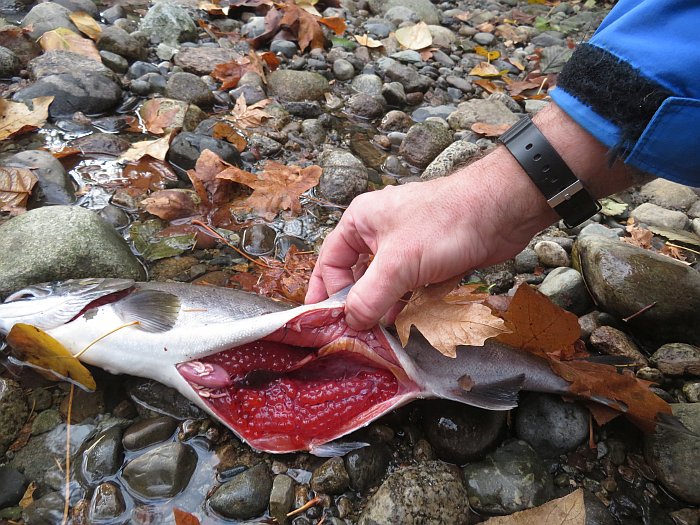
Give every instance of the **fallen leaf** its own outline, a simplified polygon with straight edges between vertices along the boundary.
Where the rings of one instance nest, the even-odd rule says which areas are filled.
[[[173,510],[174,519],[176,525],[200,525],[199,519],[195,516],[176,507]]]
[[[484,77],[497,77],[501,76],[501,72],[493,65],[487,62],[481,62],[470,70],[469,75]]]
[[[413,50],[420,50],[432,45],[433,39],[427,24],[424,22],[420,22],[417,24],[400,28],[396,30],[395,35],[396,39],[402,47]]]
[[[475,122],[471,127],[472,131],[478,134],[484,135],[488,137],[497,137],[501,135],[511,127],[509,124],[490,124],[482,122]]]
[[[7,208],[25,208],[27,203],[28,198],[31,193],[32,189],[38,180],[30,170],[25,168],[0,167],[0,211],[6,211]]]
[[[565,46],[554,45],[545,48],[537,49],[536,52],[539,58],[540,71],[544,74],[561,72],[565,64],[573,54],[573,50]]]
[[[154,192],[149,197],[142,200],[141,204],[147,212],[160,218],[167,221],[190,217],[198,213],[201,200],[195,191],[184,189],[166,189]]]
[[[271,99],[265,99],[248,106],[244,95],[240,95],[238,98],[234,107],[230,114],[222,117],[232,122],[237,126],[244,129],[261,126],[263,122],[272,116],[263,110],[267,105],[271,103]]]
[[[627,238],[623,238],[623,241],[627,242],[635,246],[646,249],[650,249],[652,246],[653,232],[634,223],[627,225],[626,230],[631,236]]]
[[[287,3],[280,6],[283,15],[279,23],[280,27],[285,27],[292,31],[296,36],[298,41],[299,48],[303,53],[307,48],[316,49],[322,49],[325,45],[325,38],[317,17],[302,9],[293,3]]]
[[[45,32],[37,41],[44,51],[59,50],[69,51],[77,53],[97,61],[101,63],[101,57],[98,50],[93,41],[85,38],[64,27]]]
[[[528,509],[505,516],[494,517],[487,520],[484,525],[586,525],[586,516],[583,490],[579,488],[575,491],[563,497],[548,502],[538,507]]]
[[[18,504],[19,507],[23,509],[27,508],[34,501],[33,497],[33,493],[34,493],[37,487],[36,482],[32,481],[27,487],[21,499]]]
[[[196,234],[193,230],[189,233],[178,231],[167,231],[165,223],[159,219],[153,219],[133,222],[129,229],[129,236],[137,253],[149,262],[165,258],[176,256],[193,249],[196,244]]]
[[[164,134],[167,129],[171,131],[177,127],[178,119],[181,109],[178,107],[174,107],[168,102],[163,102],[164,99],[153,98],[146,101],[140,106],[138,113],[146,131],[156,135]]]
[[[6,341],[17,357],[36,370],[40,375],[52,381],[67,380],[88,391],[93,391],[97,388],[95,382],[89,371],[59,342],[45,332],[33,326],[17,322],[12,328],[6,337]]]
[[[52,96],[45,96],[32,99],[27,107],[26,103],[16,102],[12,102],[0,97],[0,140],[36,130],[42,127],[48,118],[48,114],[49,106],[55,98]]]
[[[194,170],[188,170],[188,175],[195,191],[204,205],[209,207],[216,208],[229,203],[238,192],[238,185],[234,184],[229,180],[217,177],[219,174],[233,167],[232,165],[224,161],[215,153],[210,150],[205,149],[197,160]]]
[[[686,262],[688,258],[684,255],[679,247],[665,244],[659,252],[660,253],[667,256],[682,262]]]
[[[511,57],[507,59],[509,63],[510,63],[518,69],[518,70],[523,71],[525,70],[525,65],[519,60],[513,57]]]
[[[504,87],[497,85],[493,81],[485,79],[478,79],[472,82],[481,87],[489,93],[501,93],[505,92]]]
[[[372,38],[367,34],[365,35],[355,35],[354,37],[357,42],[361,45],[370,48],[378,48],[383,46],[383,43],[377,40]]]
[[[485,48],[481,46],[477,46],[473,49],[475,53],[486,58],[490,61],[498,59],[501,55],[499,51],[495,50],[490,51]]]
[[[520,43],[526,41],[527,37],[527,33],[523,32],[518,32],[514,26],[507,24],[501,24],[496,27],[495,32],[496,36],[500,37],[504,42],[509,42],[512,44]]]
[[[202,10],[206,12],[211,15],[228,16],[230,8],[230,6],[222,6],[216,3],[207,1],[202,1],[198,3],[198,9]]]
[[[247,70],[247,65],[237,61],[232,61],[224,63],[217,64],[211,72],[211,76],[222,83],[221,89],[225,90],[229,90],[237,87],[238,83]]]
[[[216,139],[222,139],[234,145],[239,152],[244,151],[247,146],[247,140],[241,133],[239,129],[230,122],[224,121],[219,121],[211,127],[211,131],[212,137]]]
[[[511,96],[515,96],[519,95],[523,92],[532,89],[539,89],[541,86],[541,84],[529,81],[516,81],[508,84],[507,89],[511,95]]]
[[[346,22],[342,18],[338,17],[323,17],[318,20],[318,23],[323,25],[327,27],[333,31],[337,36],[343,35],[347,27]]]
[[[257,175],[234,167],[229,168],[217,175],[217,179],[222,179],[237,182],[253,189],[253,193],[240,204],[242,207],[251,209],[267,220],[272,220],[280,210],[290,210],[296,214],[301,213],[300,195],[318,184],[322,171],[320,166],[313,165],[303,168],[296,166],[288,166],[271,161],[267,161],[263,167],[263,172]]]
[[[300,8],[313,15],[320,17],[322,16],[320,12],[316,9],[315,4],[317,4],[319,0],[294,0],[295,4]]]
[[[98,23],[88,13],[81,11],[71,12],[69,16],[74,25],[84,34],[94,41],[98,40],[101,34],[102,30]]]
[[[489,307],[478,303],[459,304],[445,301],[445,297],[459,281],[454,279],[443,283],[421,288],[415,291],[405,308],[398,316],[395,323],[398,334],[403,346],[407,344],[412,326],[416,327],[432,346],[448,357],[456,358],[456,347],[460,345],[481,346],[488,339],[507,331],[504,320],[494,315]]]
[[[603,198],[599,200],[601,207],[601,214],[612,217],[617,217],[623,214],[627,210],[629,206],[625,203],[612,198]]]
[[[161,138],[153,140],[147,140],[133,143],[131,147],[118,158],[119,161],[126,162],[133,162],[138,160],[147,155],[159,160],[164,161],[168,151],[172,134],[170,133]]]
[[[122,170],[122,177],[125,186],[137,190],[137,194],[160,190],[164,188],[166,184],[173,184],[178,182],[178,177],[168,163],[154,158],[149,155],[145,155],[136,161],[127,163]]]
[[[688,244],[693,246],[700,247],[700,237],[691,232],[683,230],[676,230],[658,227],[656,226],[649,226],[649,230],[655,234],[666,238],[671,241],[680,242],[684,244]]]

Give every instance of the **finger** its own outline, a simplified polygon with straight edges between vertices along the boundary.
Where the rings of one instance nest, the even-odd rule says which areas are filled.
[[[399,301],[392,306],[386,314],[382,317],[381,322],[386,325],[390,325],[394,323],[397,317],[407,304],[411,296],[411,292],[405,294]]]

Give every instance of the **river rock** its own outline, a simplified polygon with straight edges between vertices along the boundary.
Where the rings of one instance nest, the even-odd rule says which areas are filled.
[[[374,74],[361,74],[354,78],[352,82],[352,88],[354,92],[366,94],[372,96],[379,96],[382,92],[383,83],[380,77]]]
[[[654,434],[645,434],[645,458],[663,484],[674,494],[687,502],[695,505],[700,504],[700,481],[698,477],[700,470],[700,439],[696,436],[700,435],[700,403],[691,403],[687,404],[671,404],[673,413],[690,432],[682,432],[666,426],[658,425]]]
[[[495,125],[511,125],[518,121],[518,116],[509,109],[501,100],[488,98],[489,99],[481,99],[475,98],[459,104],[456,111],[451,114],[447,120],[451,127],[456,130],[470,129],[473,124],[477,122]]]
[[[605,237],[617,241],[624,232],[621,228],[610,228],[598,223],[590,223],[583,227],[579,233],[578,238],[594,235]]]
[[[225,161],[231,164],[237,165],[240,164],[240,155],[237,149],[226,141],[208,136],[189,132],[182,132],[177,135],[171,144],[166,157],[167,161],[184,171],[194,168],[199,157],[204,150],[208,149],[215,153]]]
[[[436,461],[430,461],[419,465],[400,468],[389,476],[369,500],[359,520],[358,525],[467,525],[469,521],[469,512],[465,487],[455,467]]]
[[[14,440],[25,422],[28,415],[28,409],[25,396],[19,384],[10,379],[0,378],[0,456],[4,455],[7,448]]]
[[[169,78],[167,82],[165,94],[170,98],[184,101],[191,104],[194,104],[200,107],[209,107],[213,105],[215,100],[212,92],[204,81],[192,73],[181,72],[172,74]]]
[[[351,96],[346,103],[347,110],[351,113],[360,117],[371,119],[376,118],[384,114],[386,104],[384,100],[381,96],[373,96],[362,93],[358,93]]]
[[[521,400],[515,416],[515,431],[518,438],[526,442],[543,457],[554,457],[572,451],[588,437],[589,427],[589,412],[584,406],[575,402],[566,402],[556,395],[534,393],[530,393]]]
[[[203,417],[202,411],[173,388],[168,387],[154,380],[136,378],[132,378],[127,381],[126,390],[131,399],[136,403],[137,411],[146,417],[153,417],[153,413],[156,412],[161,415],[167,415],[179,420],[190,419],[197,419]]]
[[[150,499],[170,498],[182,492],[188,484],[197,464],[197,455],[192,447],[178,442],[174,442],[157,447],[131,460],[123,469],[122,477],[132,491],[143,498]]]
[[[57,3],[53,2],[38,3],[22,20],[20,25],[24,28],[29,28],[29,35],[35,40],[39,39],[45,32],[60,28],[66,28],[76,33],[80,33],[69,17],[70,11]]]
[[[239,474],[219,487],[209,500],[210,507],[216,512],[225,517],[239,520],[252,518],[262,515],[267,507],[273,483],[268,467],[265,463],[259,463],[253,467]]]
[[[269,512],[271,517],[280,525],[285,525],[288,521],[287,515],[290,511],[294,502],[295,484],[294,480],[290,477],[284,474],[280,474],[274,477],[270,494]]]
[[[350,487],[360,492],[364,492],[371,487],[381,482],[385,475],[391,459],[391,455],[389,449],[383,444],[377,444],[357,449],[349,453],[344,457],[345,467],[349,477],[350,483]]]
[[[34,435],[38,435],[52,430],[62,423],[63,419],[59,411],[54,409],[49,409],[39,412],[36,417],[32,423],[31,434]]]
[[[39,181],[32,192],[29,203],[29,208],[46,205],[67,204],[72,204],[75,200],[74,188],[71,180],[60,162],[47,151],[39,150],[28,150],[14,154],[5,161],[6,166],[30,169]]]
[[[308,100],[317,100],[322,98],[325,93],[329,90],[329,85],[327,79],[318,73],[305,71],[287,70],[277,70],[268,75],[267,81],[269,93],[280,100],[294,102]]]
[[[641,223],[662,228],[683,230],[687,228],[689,224],[689,220],[686,214],[682,212],[667,209],[648,202],[640,205],[630,212],[630,217]]]
[[[0,491],[0,509],[17,505],[21,499],[28,484],[28,480],[16,469],[6,466],[0,466]]]
[[[89,115],[99,114],[113,108],[121,99],[122,89],[107,75],[85,72],[73,72],[46,76],[29,86],[17,92],[14,96],[14,100],[25,101],[38,97],[47,96],[55,96],[49,108],[51,118],[70,116],[79,111]]]
[[[5,47],[0,47],[0,78],[6,78],[14,76],[19,70],[21,66],[20,60],[16,54],[11,50]]]
[[[420,74],[413,67],[399,63],[398,61],[386,57],[379,60],[378,63],[386,76],[389,80],[398,82],[402,84],[406,93],[412,93],[425,92],[433,86],[434,82],[430,77]]]
[[[323,169],[318,188],[322,197],[337,204],[347,204],[358,195],[367,191],[368,179],[368,172],[362,161],[348,151],[339,149],[328,149],[320,156],[320,163]]]
[[[153,444],[167,440],[173,435],[179,423],[173,418],[165,416],[146,419],[137,422],[128,427],[124,432],[122,443],[127,450],[139,450],[147,447]]]
[[[211,73],[215,67],[219,64],[235,61],[241,58],[240,54],[231,49],[226,49],[218,47],[184,47],[175,56],[174,62],[177,66],[181,67],[184,71],[198,75],[207,75]]]
[[[540,241],[535,244],[533,248],[537,254],[541,265],[552,268],[563,267],[569,266],[570,261],[567,252],[562,246],[555,242],[551,241]]]
[[[342,81],[347,80],[353,78],[355,74],[355,70],[353,66],[350,62],[342,58],[335,61],[332,68],[335,78]]]
[[[92,486],[117,473],[122,464],[124,456],[122,442],[122,429],[118,426],[113,426],[97,435],[87,446],[82,453],[82,460],[79,465],[82,480],[88,485]]]
[[[141,59],[145,56],[147,49],[143,40],[130,34],[123,29],[115,26],[108,26],[103,29],[97,42],[98,49],[111,52],[129,59]]]
[[[444,150],[451,144],[453,139],[452,132],[444,126],[435,122],[425,122],[413,125],[409,130],[400,148],[399,153],[410,163],[421,168],[425,168]]]
[[[163,129],[166,133],[180,127],[184,131],[194,131],[198,129],[199,124],[203,122],[206,118],[206,114],[197,106],[184,101],[166,98],[158,98],[158,105],[160,114],[171,114],[174,116],[167,118],[171,126]],[[140,116],[144,111],[144,105],[142,105],[139,110]],[[212,125],[219,121],[212,119],[207,119],[213,121]],[[211,135],[211,132],[202,134]]]
[[[699,200],[699,196],[690,187],[683,185],[661,178],[657,178],[641,187],[640,192],[640,196],[649,202],[667,209],[686,210]]]
[[[100,523],[117,519],[125,512],[126,506],[124,498],[119,488],[115,483],[107,482],[97,486],[90,501],[89,513],[88,515],[91,521]]]
[[[64,501],[62,493],[58,492],[51,492],[31,502],[23,511],[22,516],[26,524],[31,525],[50,525],[62,523]]]
[[[587,311],[591,305],[591,300],[584,281],[580,273],[574,269],[566,267],[560,267],[553,270],[548,274],[540,285],[538,289],[541,293],[545,295],[554,303],[568,311],[581,315]]]
[[[421,406],[422,424],[426,437],[439,459],[453,463],[462,464],[482,457],[489,450],[494,448],[504,430],[506,421],[505,412],[485,410],[450,401],[433,401]]]
[[[671,376],[682,376],[689,375],[700,376],[700,348],[692,345],[680,343],[670,343],[662,346],[650,357],[650,363],[666,375]]]
[[[480,513],[504,515],[541,505],[553,498],[553,487],[551,478],[544,463],[532,447],[524,441],[512,439],[480,462],[468,465],[463,469],[471,507]]]
[[[0,252],[5,254],[0,261],[0,297],[30,284],[57,280],[98,276],[103,277],[128,278],[139,280],[145,279],[145,272],[123,238],[95,212],[83,208],[70,206],[51,206],[33,210],[11,219],[0,226]]]
[[[403,85],[398,82],[388,82],[382,86],[382,96],[388,105],[401,107],[405,106],[407,102],[406,95]]]
[[[317,493],[334,494],[341,494],[349,487],[349,477],[344,465],[342,457],[335,457],[326,461],[317,468],[313,472],[310,484],[312,489]]]
[[[418,16],[419,20],[431,25],[440,23],[440,11],[428,0],[369,0],[369,6],[372,12],[383,15],[393,8],[398,7],[402,7],[410,10]]]
[[[111,70],[100,62],[74,52],[63,50],[51,50],[33,59],[29,62],[27,67],[31,78],[37,80],[48,76],[62,74],[73,74],[78,68],[82,73],[101,74],[112,78],[113,74]]]
[[[633,363],[638,366],[648,366],[648,360],[640,351],[635,342],[625,333],[611,326],[602,326],[592,331],[589,340],[591,347],[599,352],[608,355],[626,357],[632,360]]]
[[[700,346],[700,331],[688,328],[700,326],[700,274],[695,270],[670,258],[628,244],[599,237],[590,236],[579,240],[574,245],[573,260],[581,264],[584,277],[590,291],[600,308],[620,319],[628,317],[655,302],[653,307],[629,320],[626,324],[632,330],[660,342],[684,342]]]
[[[175,3],[166,1],[161,1],[154,4],[148,11],[141,21],[139,28],[153,40],[173,47],[177,47],[179,42],[183,42],[195,40],[197,36],[197,26],[187,11]]]
[[[461,166],[469,163],[471,159],[481,151],[479,147],[475,144],[466,140],[459,140],[452,143],[437,156],[427,167],[421,175],[421,179],[425,180],[429,180],[449,175]]]

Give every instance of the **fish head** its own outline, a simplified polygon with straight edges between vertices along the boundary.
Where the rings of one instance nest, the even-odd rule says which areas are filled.
[[[134,281],[127,279],[93,278],[86,278],[36,284],[22,289],[8,296],[4,302],[0,304],[0,334],[7,334],[14,324],[21,323],[32,325],[43,330],[51,329],[66,323],[97,303],[100,299],[127,291],[134,286]]]

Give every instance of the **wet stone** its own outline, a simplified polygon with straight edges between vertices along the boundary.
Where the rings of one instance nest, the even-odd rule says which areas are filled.
[[[168,78],[165,90],[166,96],[202,107],[209,107],[213,105],[214,99],[212,92],[203,80],[191,73],[182,72],[173,74]]]
[[[129,68],[127,73],[127,77],[131,79],[137,79],[149,73],[155,73],[159,75],[160,71],[156,65],[147,62],[141,61],[135,61]]]
[[[62,496],[59,492],[52,492],[35,500],[23,510],[22,516],[25,522],[29,525],[52,525],[62,523],[64,500]]]
[[[391,455],[387,447],[383,444],[373,445],[355,450],[349,453],[344,457],[345,469],[348,475],[351,488],[360,492],[364,492],[371,487],[379,483],[385,475],[391,459]]]
[[[385,74],[388,79],[401,83],[407,93],[423,93],[433,86],[434,82],[431,78],[419,73],[411,66],[405,65],[391,59],[386,58],[380,60],[385,65]]]
[[[89,514],[89,519],[93,522],[103,522],[119,518],[126,511],[126,505],[122,494],[118,486],[110,481],[97,486],[90,501]]]
[[[176,136],[170,146],[166,159],[167,160],[182,170],[194,169],[197,160],[201,154],[205,149],[209,149],[218,155],[225,161],[231,164],[238,165],[240,162],[240,155],[237,149],[228,142],[204,135],[201,135],[190,132],[182,132]]]
[[[592,223],[587,225],[582,229],[578,235],[578,238],[594,235],[601,236],[613,240],[618,240],[623,232],[618,228],[610,228],[598,223]]]
[[[368,172],[362,161],[347,151],[338,149],[325,150],[319,159],[323,170],[319,184],[319,190],[322,197],[332,202],[340,204],[347,204],[355,197],[367,190],[368,178]]]
[[[397,82],[389,82],[382,86],[381,94],[388,105],[400,107],[406,105],[406,95],[403,86]]]
[[[183,491],[188,484],[197,464],[197,455],[191,446],[180,443],[170,443],[151,450],[135,458],[124,467],[122,474],[123,478],[133,492],[146,499],[167,498],[172,497]]]
[[[19,384],[10,379],[0,378],[0,456],[4,454],[8,446],[13,442],[23,425],[29,413],[25,396]]]
[[[452,143],[453,139],[452,132],[440,124],[432,122],[424,122],[412,126],[409,130],[405,139],[400,148],[399,153],[410,163],[420,168],[425,168],[444,150]]]
[[[466,489],[456,468],[438,461],[431,461],[414,466],[400,468],[389,476],[369,500],[359,520],[358,525],[390,525],[394,524],[411,525],[467,525],[469,521]]]
[[[33,189],[30,201],[30,207],[52,204],[72,204],[75,200],[74,187],[61,162],[47,151],[39,150],[29,150],[17,153],[6,160],[4,165],[14,167],[23,167],[31,170],[38,180],[37,187]]]
[[[28,481],[22,473],[12,467],[4,466],[0,466],[0,509],[12,506],[17,505],[21,499],[28,484]]]
[[[270,494],[269,512],[271,517],[280,525],[284,525],[288,522],[287,513],[291,511],[294,498],[294,487],[295,483],[293,479],[284,474],[280,474],[274,477]]]
[[[153,411],[161,415],[167,415],[179,420],[190,419],[196,419],[202,417],[202,411],[174,389],[168,387],[156,381],[136,378],[132,378],[127,383],[127,392],[132,400],[136,403],[137,409],[140,413],[145,413],[147,417],[152,417]]]
[[[589,343],[592,348],[604,354],[608,355],[624,357],[631,359],[634,364],[640,366],[646,366],[649,364],[647,359],[640,351],[638,347],[630,337],[622,331],[610,326],[602,326],[592,331],[589,339]]]
[[[91,486],[117,473],[122,464],[123,459],[122,430],[119,426],[114,426],[98,434],[88,445],[82,453],[82,460],[80,463],[80,474],[85,483]]]
[[[572,451],[588,437],[589,425],[589,415],[587,409],[579,403],[565,402],[560,396],[545,394],[529,393],[520,403],[515,416],[515,431],[518,438],[526,442],[543,457],[554,457]]]
[[[340,494],[348,488],[350,480],[348,473],[345,468],[342,458],[336,457],[328,460],[314,470],[310,484],[312,489],[317,493],[332,494]]]
[[[270,49],[273,53],[280,54],[288,58],[292,58],[297,52],[298,48],[295,42],[280,39],[278,40],[273,40],[270,45]]]
[[[48,432],[63,422],[63,418],[57,410],[51,409],[39,412],[32,423],[32,427],[31,431],[32,435],[39,435]]]
[[[666,375],[673,376],[682,376],[689,375],[700,376],[700,348],[692,345],[680,343],[670,343],[662,346],[651,356],[650,360],[653,365]]]
[[[259,463],[253,467],[239,474],[219,487],[209,500],[209,506],[217,513],[227,518],[238,519],[247,519],[259,516],[266,510],[273,484],[273,480],[265,463]]]
[[[538,290],[549,298],[553,302],[566,310],[580,315],[586,312],[591,306],[591,300],[583,278],[579,272],[574,269],[566,267],[561,267],[553,270],[547,275]]]
[[[254,224],[243,231],[241,246],[247,253],[253,256],[270,255],[274,250],[274,246],[277,233],[273,228],[265,224]]]
[[[110,52],[128,59],[138,59],[143,58],[147,49],[143,40],[131,35],[123,29],[115,26],[108,26],[103,29],[97,42],[98,50]]]
[[[453,463],[460,464],[480,458],[488,451],[495,447],[505,427],[506,418],[504,412],[485,410],[450,401],[434,401],[425,403],[421,410],[423,427],[427,440],[432,446],[439,459]]]
[[[396,131],[402,132],[408,130],[413,123],[411,117],[402,111],[396,110],[391,110],[383,118],[380,124],[379,129],[385,132]]]
[[[123,447],[129,450],[139,450],[156,443],[162,442],[169,439],[173,435],[179,423],[171,417],[164,416],[139,421],[128,427],[124,432],[122,440]]]

